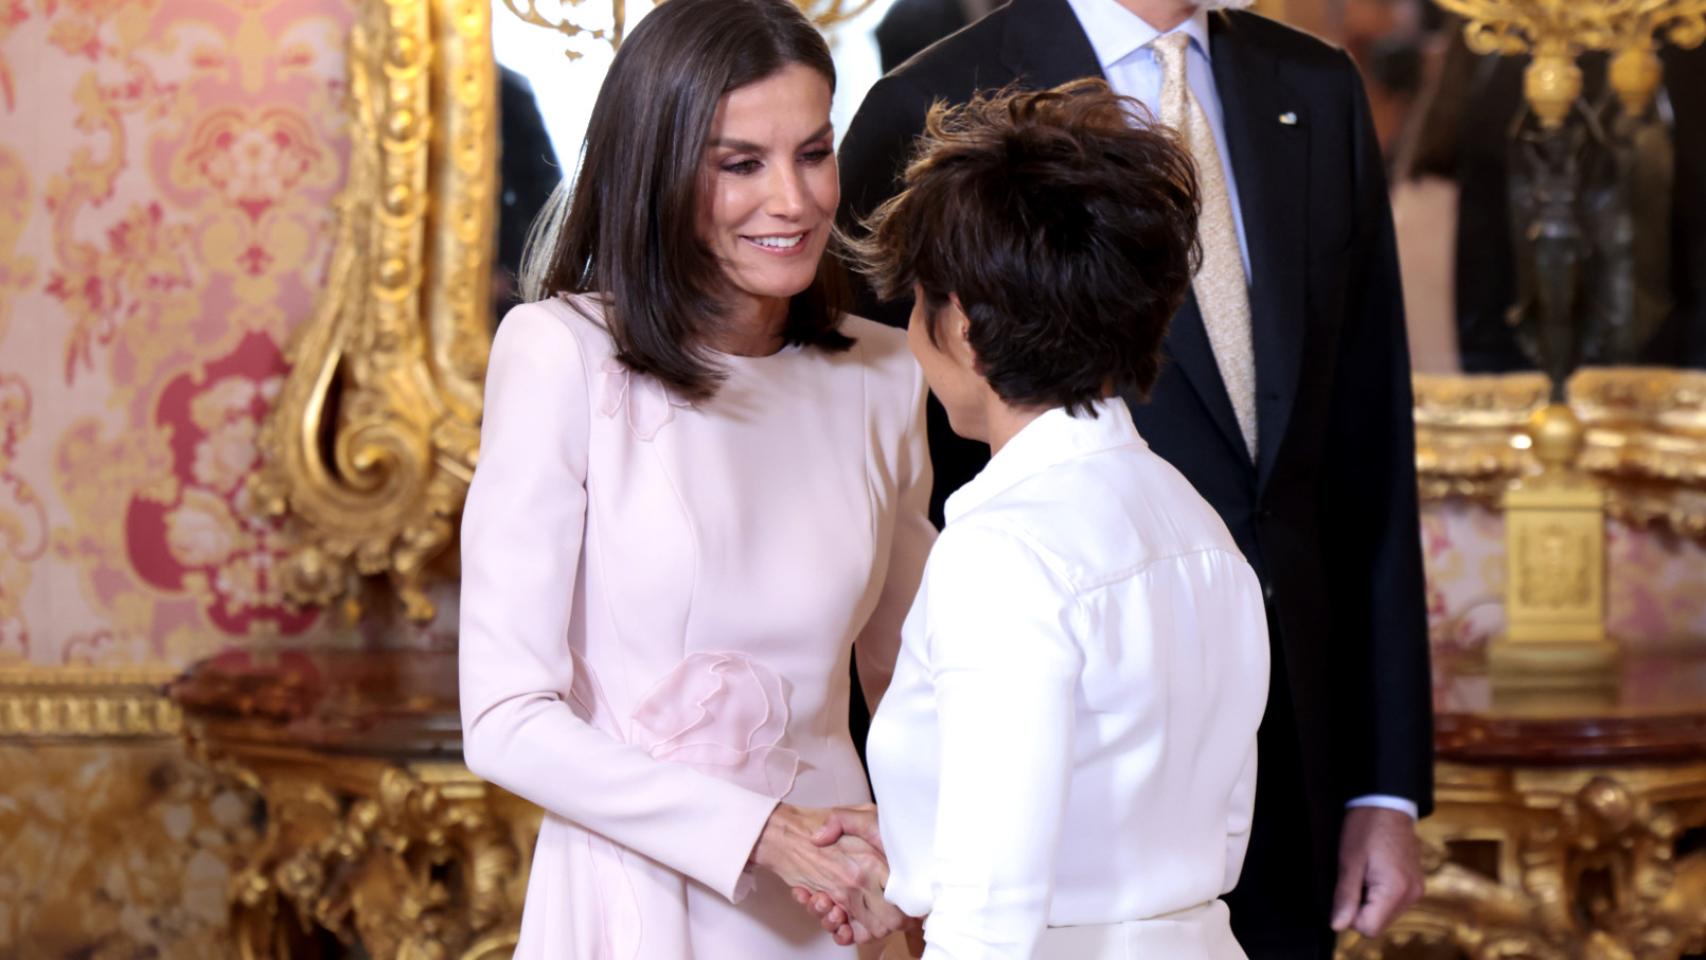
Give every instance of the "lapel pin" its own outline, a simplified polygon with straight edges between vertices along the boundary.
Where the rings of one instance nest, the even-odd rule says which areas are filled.
[[[1290,126],[1296,126],[1298,123],[1298,115],[1294,112],[1288,111],[1278,115],[1278,120],[1280,124]]]

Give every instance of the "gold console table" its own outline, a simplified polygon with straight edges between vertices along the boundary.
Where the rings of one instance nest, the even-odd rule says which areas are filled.
[[[1470,960],[1672,960],[1706,953],[1706,652],[1626,655],[1623,670],[1600,689],[1511,701],[1495,693],[1479,663],[1447,659],[1435,664],[1436,812],[1420,824],[1426,877],[1425,897],[1378,941],[1348,935],[1340,942],[1339,960],[1466,957]]]
[[[208,765],[261,794],[267,813],[263,840],[234,878],[229,895],[235,955],[243,960],[316,960],[352,956],[394,960],[507,960],[515,945],[525,881],[539,820],[538,809],[471,776],[461,764],[455,654],[408,651],[387,653],[289,653],[259,665],[243,659],[217,659],[196,666],[171,686],[192,752]]]
[[[171,687],[192,749],[203,761],[261,794],[267,813],[263,840],[233,880],[230,897],[235,954],[243,960],[316,960],[358,955],[387,960],[499,960],[514,949],[538,809],[473,778],[461,764],[453,653],[285,653],[264,664],[217,660],[198,665]],[[1427,877],[1425,898],[1378,941],[1346,936],[1338,954],[1344,960],[1468,957],[1472,960],[1674,960],[1706,952],[1706,653],[1627,656],[1617,684],[1573,702],[1504,702],[1477,663],[1443,660],[1436,664],[1437,809],[1421,826]]]

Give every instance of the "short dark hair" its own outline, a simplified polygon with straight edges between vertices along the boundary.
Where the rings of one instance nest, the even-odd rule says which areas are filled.
[[[579,173],[572,188],[561,186],[532,230],[522,283],[525,299],[535,300],[564,293],[604,295],[606,322],[621,361],[633,370],[652,375],[690,399],[708,399],[725,376],[710,357],[706,336],[723,318],[726,277],[722,265],[697,234],[701,168],[718,104],[725,93],[771,76],[791,64],[807,65],[835,85],[834,65],[822,36],[789,0],[670,0],[643,19],[619,48],[593,107]],[[836,258],[825,255],[812,286],[792,298],[783,334],[785,341],[844,351],[853,343],[839,328],[850,298],[846,279]]]
[[[1160,343],[1171,317],[1183,300],[1200,257],[1196,234],[1199,202],[1196,174],[1187,150],[1167,128],[1149,124],[1139,103],[1113,93],[1104,80],[1088,78],[1045,91],[1003,90],[953,108],[939,102],[930,109],[916,153],[904,172],[905,189],[876,210],[864,223],[866,234],[848,245],[880,297],[890,300],[921,288],[933,343],[941,307],[955,294],[969,319],[969,339],[982,373],[1001,400],[1016,406],[1065,406],[1072,414],[1087,409],[1113,385],[1146,398],[1160,371]]]

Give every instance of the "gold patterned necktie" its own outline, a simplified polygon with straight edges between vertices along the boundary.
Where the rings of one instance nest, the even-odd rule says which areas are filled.
[[[1254,460],[1257,448],[1256,377],[1252,341],[1249,296],[1230,199],[1217,144],[1206,114],[1191,91],[1186,74],[1186,48],[1191,38],[1181,31],[1157,37],[1151,44],[1164,72],[1160,104],[1160,120],[1181,133],[1197,167],[1201,202],[1199,225],[1202,259],[1192,285],[1210,343],[1249,455]]]

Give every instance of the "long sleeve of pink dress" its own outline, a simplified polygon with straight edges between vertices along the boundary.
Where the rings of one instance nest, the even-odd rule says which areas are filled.
[[[465,758],[473,772],[545,809],[533,860],[517,957],[637,960],[847,957],[773,878],[747,866],[760,830],[779,800],[811,806],[864,802],[869,796],[847,729],[849,659],[855,647],[863,684],[881,696],[933,533],[925,516],[930,476],[922,423],[923,385],[900,332],[851,317],[842,326],[858,343],[844,354],[793,346],[767,358],[721,357],[729,379],[710,401],[691,405],[616,361],[596,303],[580,297],[519,306],[500,325],[489,364],[480,457],[463,518],[460,676]]]

